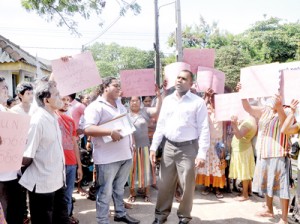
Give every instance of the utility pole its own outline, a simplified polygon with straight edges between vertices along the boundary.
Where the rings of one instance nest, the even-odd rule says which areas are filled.
[[[154,0],[155,19],[155,41],[154,45],[155,57],[155,72],[156,82],[157,86],[160,86],[160,56],[159,35],[159,21],[158,23],[159,17],[158,0]]]
[[[182,40],[182,36],[181,21],[181,11],[180,0],[176,0],[176,48],[177,58],[177,62],[181,62],[183,58]]]

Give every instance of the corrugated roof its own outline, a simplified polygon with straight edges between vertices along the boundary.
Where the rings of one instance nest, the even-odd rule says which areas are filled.
[[[37,62],[37,58],[31,55],[27,52],[22,49],[17,45],[11,42],[11,41],[0,35],[0,63],[15,62],[16,62],[20,61],[31,65],[36,66]],[[39,64],[40,68],[44,70],[51,71],[51,68],[39,60]]]

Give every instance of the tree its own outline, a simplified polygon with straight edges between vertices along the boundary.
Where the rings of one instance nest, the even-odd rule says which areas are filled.
[[[288,61],[295,60],[298,50],[298,45],[300,38],[300,22],[292,23],[282,24],[282,20],[278,18],[271,18],[256,22],[250,29],[241,34],[241,39],[243,44],[243,48],[250,52],[251,56],[254,60],[266,63],[279,62],[284,62]]]
[[[118,76],[120,70],[131,69],[135,69],[154,68],[154,51],[145,51],[132,47],[124,47],[114,43],[108,45],[101,43],[94,43],[89,49],[92,53],[102,77],[111,76]]]
[[[196,25],[188,25],[183,28],[182,34],[182,38],[183,48],[207,48],[209,44],[210,38],[213,34],[220,33],[216,22],[213,22],[211,26],[206,22],[202,16],[200,16],[200,21],[199,25],[195,24]],[[168,44],[171,48],[172,47],[176,45],[176,39],[175,34],[173,31],[169,36],[168,40]]]
[[[97,17],[101,14],[103,9],[105,8],[106,0],[22,0],[22,6],[28,11],[32,12],[36,12],[39,16],[46,17],[47,21],[51,21],[58,16],[58,26],[66,25],[72,33],[79,35],[77,28],[78,23],[74,19],[74,17],[77,13],[85,19],[89,19],[94,13]],[[124,16],[128,9],[130,9],[136,14],[140,14],[141,8],[134,0],[131,4],[123,0],[116,0],[120,7],[120,16]],[[102,23],[98,24],[102,26]]]
[[[237,45],[230,45],[226,46],[223,46],[219,49],[215,52],[217,52],[215,64],[215,67],[225,73],[226,77],[225,85],[231,87],[231,90],[235,88],[240,76],[240,70],[242,67],[246,67],[250,65],[252,61],[250,55],[250,54],[245,51],[244,51]]]

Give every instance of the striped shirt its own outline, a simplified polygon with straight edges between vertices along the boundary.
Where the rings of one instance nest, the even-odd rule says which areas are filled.
[[[25,151],[23,155],[25,157],[32,158],[33,160],[22,176],[19,183],[31,192],[35,188],[35,193],[51,193],[63,187],[65,180],[65,165],[64,154],[62,146],[62,137],[56,115],[52,115],[43,108],[38,108],[37,112],[32,116],[28,136],[28,140]]]
[[[289,138],[287,135],[283,134],[280,131],[279,120],[278,114],[273,112],[273,111],[270,107],[266,107],[266,108],[259,121],[258,126],[258,135],[256,144],[256,148],[260,150],[261,154],[261,158],[266,158],[281,157],[285,156],[285,152],[287,151]],[[288,112],[288,110],[285,110],[286,115]]]

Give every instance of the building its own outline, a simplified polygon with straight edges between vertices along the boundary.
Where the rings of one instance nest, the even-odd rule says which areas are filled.
[[[13,43],[4,37],[0,35],[0,76],[4,77],[8,85],[9,91],[9,95],[14,96],[17,84],[23,81],[27,81],[31,82],[38,78],[45,76],[51,75],[51,68],[50,63],[45,60],[39,59],[31,55],[27,52],[22,49],[17,45]]]

